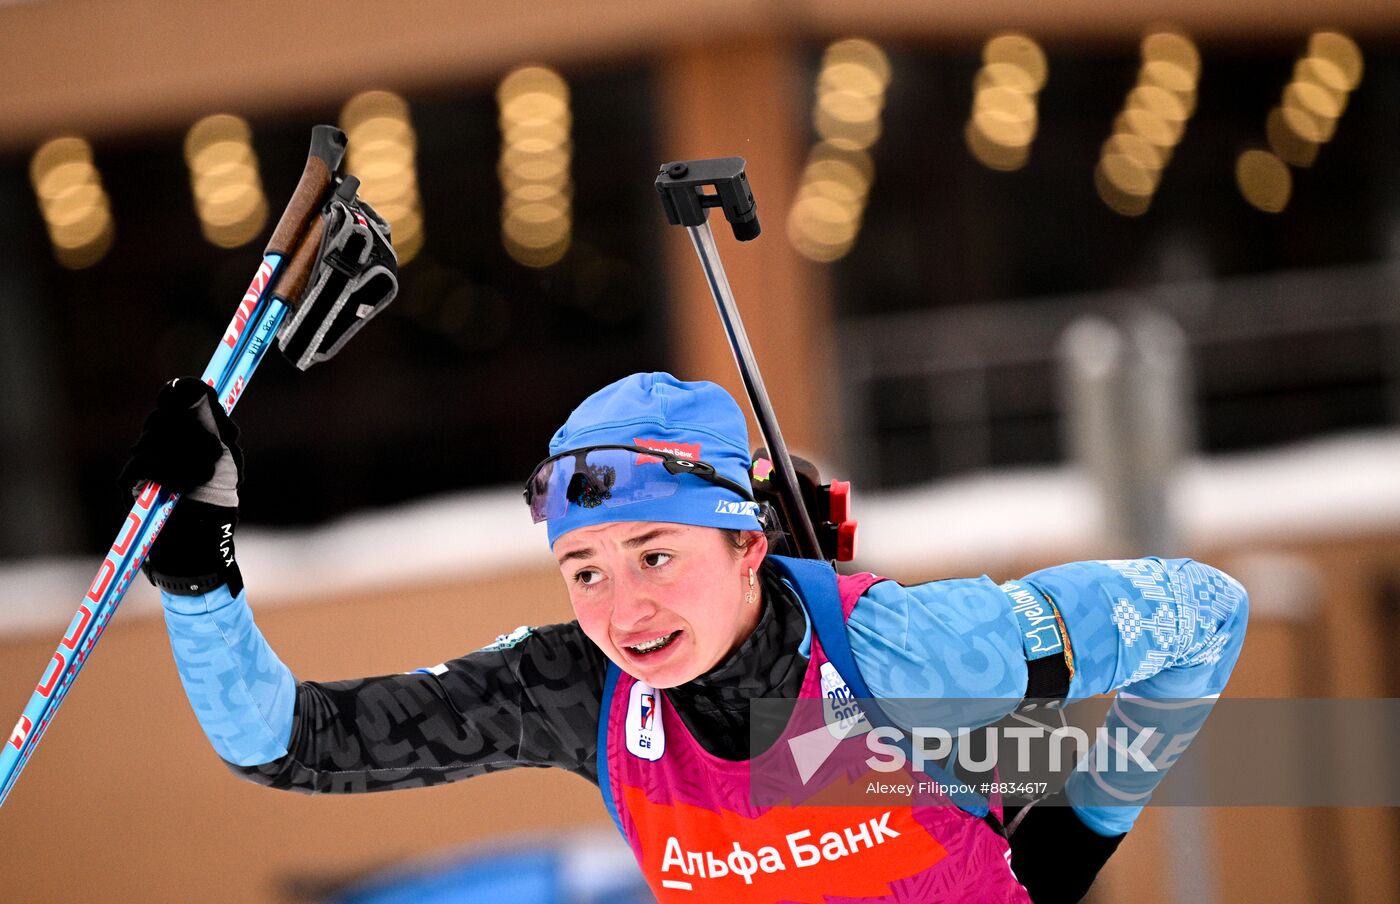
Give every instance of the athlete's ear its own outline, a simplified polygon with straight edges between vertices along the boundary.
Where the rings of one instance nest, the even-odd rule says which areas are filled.
[[[745,530],[739,532],[742,545],[741,566],[746,571],[751,568],[756,571],[768,553],[769,546],[766,534],[761,531]]]

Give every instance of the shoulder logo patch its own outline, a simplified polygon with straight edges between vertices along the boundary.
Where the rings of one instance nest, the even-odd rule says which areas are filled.
[[[481,651],[499,651],[513,648],[522,642],[532,634],[534,630],[532,627],[522,625],[507,634],[501,634],[491,643],[483,647]]]

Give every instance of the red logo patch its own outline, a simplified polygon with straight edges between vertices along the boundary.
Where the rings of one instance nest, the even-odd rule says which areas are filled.
[[[634,438],[634,445],[666,453],[689,460],[699,460],[701,453],[701,445],[697,443],[684,443],[638,438]],[[663,460],[659,458],[639,453],[635,464],[657,463]]]

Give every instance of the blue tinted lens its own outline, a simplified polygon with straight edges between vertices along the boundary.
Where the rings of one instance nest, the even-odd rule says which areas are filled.
[[[679,476],[668,473],[659,458],[635,450],[615,448],[598,448],[563,454],[545,463],[531,480],[531,513],[535,522],[562,517],[572,504],[584,508],[615,507],[674,495],[679,485]]]

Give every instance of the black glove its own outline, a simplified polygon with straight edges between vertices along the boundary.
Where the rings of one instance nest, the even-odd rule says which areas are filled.
[[[223,410],[212,387],[193,377],[183,377],[163,387],[119,478],[122,489],[135,494],[148,479],[182,495],[143,566],[148,578],[160,589],[179,595],[199,595],[226,584],[235,596],[244,587],[234,555],[233,537],[237,522],[238,492],[245,462],[237,441],[239,431]]]
[[[1126,835],[1100,836],[1083,823],[1069,804],[1063,790],[1031,806],[1010,834],[1013,871],[1035,904],[1057,904],[1080,901],[1088,891],[1098,873]],[[1008,809],[1005,815],[1008,827],[1013,823],[1019,810]]]

